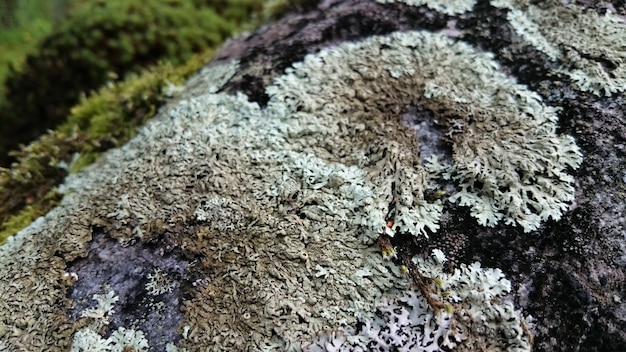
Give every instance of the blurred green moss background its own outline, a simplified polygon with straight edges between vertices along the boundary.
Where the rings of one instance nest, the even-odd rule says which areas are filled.
[[[60,21],[64,15],[68,0],[0,0],[0,82],[4,82],[9,70],[9,65],[20,66],[27,54],[35,51],[37,46],[44,36],[51,31],[55,21]],[[5,90],[3,83],[0,87],[0,92],[3,97]]]

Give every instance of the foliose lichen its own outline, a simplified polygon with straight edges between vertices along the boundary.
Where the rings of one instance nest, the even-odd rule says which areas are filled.
[[[470,265],[463,264],[451,273],[446,273],[442,267],[446,259],[441,251],[435,249],[431,256],[425,259],[416,257],[412,260],[424,271],[424,275],[431,278],[432,297],[445,304],[450,308],[435,310],[420,293],[410,291],[387,297],[379,309],[379,314],[373,320],[363,319],[359,328],[351,327],[322,333],[317,339],[303,350],[310,352],[347,351],[424,351],[435,352],[443,350],[466,351],[531,351],[532,339],[528,331],[528,323],[533,317],[524,318],[520,312],[515,310],[511,302],[503,299],[511,290],[510,283],[499,269],[483,269],[478,261]]]
[[[174,284],[167,274],[161,270],[157,268],[153,273],[146,275],[149,281],[146,285],[146,290],[152,295],[160,295],[172,291],[174,287]]]
[[[572,137],[556,135],[557,110],[543,104],[539,96],[497,70],[499,66],[488,53],[479,53],[463,42],[455,42],[443,35],[421,32],[402,32],[383,37],[373,37],[359,43],[351,43],[307,57],[269,88],[267,93],[283,102],[294,114],[339,115],[343,110],[358,114],[376,104],[383,106],[392,97],[407,105],[419,99],[422,105],[438,111],[453,143],[454,165],[429,166],[430,170],[443,173],[444,178],[458,182],[460,189],[450,199],[471,208],[471,213],[481,225],[493,226],[502,220],[511,225],[519,224],[527,231],[534,230],[549,217],[558,220],[574,196],[573,179],[566,170],[580,166],[582,156]],[[400,220],[393,226],[393,230],[409,231],[415,235],[424,234],[425,225],[435,232],[442,206],[423,200],[424,188],[433,187],[433,172],[427,173],[417,160],[411,168],[394,168],[404,155],[386,154],[382,158],[372,151],[369,158],[374,159],[386,174],[375,180],[374,198],[383,202],[369,204],[369,218],[361,222],[371,230],[364,236],[374,239],[385,227],[385,219],[391,201]],[[360,58],[377,57],[378,67],[372,67]],[[331,76],[310,74],[317,71],[328,72]],[[370,114],[387,113],[375,110]],[[436,159],[432,159],[431,165],[437,165]],[[349,87],[342,82],[352,82]]]
[[[84,310],[81,316],[85,317],[99,319],[106,319],[112,315],[114,311],[113,307],[115,303],[120,299],[116,296],[114,291],[110,291],[103,295],[101,294],[95,294],[92,298],[99,303],[94,307]]]
[[[530,44],[547,55],[553,61],[559,63],[560,67],[556,71],[567,76],[583,91],[590,92],[598,96],[608,96],[626,91],[626,23],[623,18],[614,14],[609,10],[602,14],[591,10],[586,10],[575,4],[564,5],[559,1],[545,1],[538,5],[526,0],[500,0],[491,2],[493,6],[509,9],[507,18],[517,34]]]
[[[420,6],[425,5],[429,8],[439,12],[444,13],[448,15],[456,15],[464,13],[472,10],[477,1],[473,0],[448,0],[450,1],[442,0],[377,0],[377,2],[382,3],[389,3],[400,2],[405,3],[412,6]]]
[[[324,49],[296,64],[266,89],[270,100],[264,109],[243,94],[229,95],[205,88],[189,87],[194,92],[147,123],[128,144],[105,154],[96,164],[68,178],[61,190],[66,196],[58,207],[10,240],[0,251],[0,280],[12,281],[17,267],[29,273],[15,285],[0,288],[0,310],[18,313],[28,304],[37,303],[34,311],[23,313],[29,333],[17,336],[0,335],[11,346],[27,342],[42,350],[47,343],[37,339],[41,331],[58,331],[56,347],[67,348],[83,328],[61,316],[54,308],[58,299],[67,300],[63,286],[57,282],[69,260],[85,255],[94,224],[122,242],[136,240],[138,246],[161,235],[151,227],[156,218],[168,227],[168,245],[200,259],[196,271],[205,274],[211,268],[214,278],[186,286],[190,298],[184,302],[185,324],[190,327],[179,347],[213,350],[298,350],[312,341],[319,332],[356,326],[358,318],[370,322],[371,337],[380,335],[388,321],[376,320],[376,308],[385,303],[417,312],[428,311],[419,297],[407,290],[411,284],[396,265],[381,260],[379,251],[370,244],[382,234],[394,235],[399,231],[422,237],[436,230],[442,210],[442,200],[425,198],[425,190],[436,187],[438,177],[455,181],[461,189],[452,197],[469,206],[481,224],[493,225],[501,220],[532,230],[546,217],[559,217],[573,194],[571,177],[566,169],[580,164],[580,155],[572,137],[556,135],[556,110],[542,104],[539,97],[498,71],[499,65],[488,55],[439,34],[418,31],[398,32]],[[501,272],[467,265],[446,277],[439,267],[443,261],[419,264],[449,292],[432,290],[452,306],[459,327],[445,343],[526,346],[528,336],[521,331],[522,319],[509,304],[496,305],[492,300],[509,290]],[[434,158],[420,160],[415,132],[401,124],[402,109],[415,104],[436,111],[453,144],[454,164],[445,167]],[[413,327],[399,318],[388,320],[411,337]],[[19,323],[0,321],[0,331],[9,331]],[[385,297],[396,294],[399,299],[385,302]],[[447,327],[442,319],[434,331]],[[473,278],[468,288],[463,278]],[[499,321],[498,314],[512,319]],[[482,321],[480,330],[472,327]]]
[[[85,328],[80,330],[75,334],[73,344],[70,351],[73,352],[118,352],[135,351],[133,352],[147,351],[150,346],[144,337],[143,332],[132,329],[128,329],[121,327],[115,331],[106,340],[91,328]]]

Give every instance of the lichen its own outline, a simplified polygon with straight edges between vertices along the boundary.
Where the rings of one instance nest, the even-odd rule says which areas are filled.
[[[585,11],[582,7],[572,4],[564,5],[557,1],[547,1],[538,6],[526,0],[501,0],[492,2],[493,6],[509,9],[507,18],[517,34],[531,45],[543,52],[553,61],[558,62],[561,66],[555,71],[565,75],[583,91],[590,92],[598,96],[608,96],[626,91],[626,21],[608,10],[603,15],[593,11]]]
[[[99,294],[95,294],[92,298],[99,303],[94,307],[84,310],[81,316],[85,317],[99,319],[105,319],[111,316],[114,312],[113,307],[115,303],[120,299],[116,296],[114,291],[110,291],[103,295]]]
[[[146,340],[142,331],[137,331],[133,329],[127,329],[120,326],[107,340],[111,346],[111,352],[122,352],[130,350],[135,352],[146,351],[149,347],[147,340]]]
[[[436,11],[450,15],[457,15],[462,14],[466,12],[471,11],[476,3],[476,0],[377,0],[377,2],[382,3],[388,3],[401,2],[411,6],[420,6],[425,5],[429,8]]]
[[[154,295],[160,295],[172,291],[174,287],[174,284],[167,274],[161,270],[156,268],[153,273],[147,275],[148,280],[149,280],[145,287],[149,294]]]
[[[435,352],[443,350],[466,351],[478,351],[483,350],[509,352],[531,351],[532,345],[532,337],[528,335],[528,323],[533,317],[524,318],[520,312],[515,310],[511,302],[503,299],[511,290],[510,283],[499,269],[485,269],[477,262],[470,265],[463,264],[451,273],[446,273],[442,267],[446,259],[441,251],[435,249],[431,256],[425,259],[419,258],[412,259],[431,281],[431,288],[434,298],[445,303],[449,309],[434,310],[420,293],[409,291],[393,296],[387,297],[379,309],[381,314],[372,320],[363,319],[359,328],[352,326],[323,333],[314,341],[303,349],[308,352],[325,352],[332,351],[345,352],[368,351],[426,351]]]
[[[121,327],[117,330],[113,332],[109,338],[105,339],[92,329],[88,328],[81,329],[75,334],[72,346],[70,352],[127,352],[125,351],[140,352],[147,351],[150,346],[144,337],[143,332]]]
[[[444,177],[458,182],[460,189],[450,199],[471,208],[471,213],[481,225],[494,226],[502,220],[511,225],[520,224],[527,232],[535,229],[548,218],[559,219],[573,198],[573,179],[567,172],[568,168],[577,168],[583,159],[572,137],[556,135],[557,109],[543,105],[540,96],[498,71],[499,66],[488,53],[479,53],[465,43],[453,41],[442,35],[419,32],[403,32],[384,37],[373,37],[360,43],[349,44],[305,58],[304,62],[296,65],[267,90],[271,96],[285,104],[291,111],[302,110],[296,114],[337,114],[341,111],[351,111],[356,114],[363,110],[373,95],[383,107],[390,94],[405,104],[420,98],[423,105],[439,112],[448,128],[447,134],[453,142],[454,164],[448,167]],[[421,219],[419,223],[397,222],[393,228],[425,235],[425,225],[434,231],[442,208],[435,203],[427,203],[423,197],[425,187],[432,187],[432,174],[426,173],[420,165],[396,170],[391,166],[403,159],[389,152],[382,161],[375,151],[370,151],[370,160],[375,160],[385,173],[375,184],[373,199],[385,201],[368,205],[370,217],[360,222],[370,228],[365,238],[374,238],[383,230],[389,202],[393,202],[395,211],[403,219]],[[372,67],[362,58],[377,57],[378,66]],[[332,75],[311,75],[316,71],[324,71]],[[322,92],[316,87],[329,87]],[[395,195],[391,190],[392,182],[395,186]],[[349,87],[342,82],[353,82]]]
[[[112,290],[104,294],[94,294],[93,299],[97,301],[97,306],[82,311],[82,317],[86,318],[90,318],[91,322],[88,326],[77,331],[73,338],[73,342],[71,348],[71,352],[118,352],[133,351],[135,352],[146,351],[149,347],[148,341],[146,340],[142,331],[120,327],[116,330],[105,340],[97,331],[103,326],[109,325],[111,317],[114,313],[114,304],[120,299]]]
[[[69,300],[55,278],[62,276],[67,261],[86,255],[95,226],[124,244],[163,242],[165,248],[181,251],[189,258],[196,258],[195,281],[184,286],[188,298],[182,303],[188,334],[178,347],[211,350],[298,350],[322,331],[357,325],[357,318],[371,322],[386,295],[405,291],[410,284],[399,268],[383,259],[371,243],[383,233],[409,232],[421,239],[437,229],[443,200],[424,196],[442,176],[454,180],[460,187],[457,197],[472,207],[473,214],[488,226],[502,219],[532,229],[543,216],[559,216],[573,193],[567,169],[580,163],[580,156],[571,137],[556,135],[556,111],[542,104],[539,97],[500,72],[492,57],[437,33],[399,32],[324,49],[295,64],[267,88],[269,101],[264,109],[240,92],[235,95],[209,91],[206,87],[184,87],[181,98],[144,126],[125,146],[104,153],[98,163],[68,177],[60,189],[66,197],[51,213],[19,233],[0,250],[0,279],[9,282],[15,273],[26,270],[29,276],[20,280],[24,285],[41,286],[11,298],[12,287],[0,287],[0,309],[8,314],[21,314],[25,302],[36,302],[37,316],[30,333],[19,336],[0,336],[12,343],[30,342],[34,348],[45,348],[33,336],[47,330],[60,331],[58,345],[67,349],[73,336],[83,327],[57,316],[56,300]],[[453,144],[455,164],[445,167],[432,158],[426,164],[420,159],[415,131],[402,125],[402,109],[415,104],[436,111]],[[467,297],[451,285],[452,299],[489,301],[498,294]],[[481,276],[477,281],[502,288],[501,273],[490,271],[492,280]],[[493,312],[481,305],[467,314],[492,321]],[[495,323],[487,330],[471,331],[466,337],[491,339]],[[12,331],[14,322],[0,321],[0,331]],[[81,274],[75,286],[95,274]],[[157,221],[165,225],[166,231],[155,231]],[[202,75],[210,75],[223,68],[210,68]],[[480,269],[468,268],[471,275]]]

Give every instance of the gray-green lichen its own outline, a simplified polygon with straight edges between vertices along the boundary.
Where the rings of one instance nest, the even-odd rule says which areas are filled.
[[[459,190],[452,198],[472,208],[472,213],[482,225],[494,225],[501,220],[532,230],[548,217],[559,218],[573,196],[572,179],[566,169],[580,164],[580,155],[571,137],[556,135],[556,110],[543,105],[539,97],[498,71],[499,65],[488,55],[439,34],[424,32],[399,32],[336,46],[306,57],[268,87],[269,102],[264,110],[242,94],[226,95],[200,78],[182,94],[185,98],[148,123],[126,146],[109,152],[82,173],[70,176],[62,190],[66,195],[61,205],[10,240],[0,251],[0,279],[10,284],[0,287],[0,310],[9,316],[21,315],[20,321],[0,320],[0,339],[10,346],[28,345],[37,350],[67,348],[88,321],[71,322],[54,308],[59,300],[71,305],[65,294],[64,271],[67,262],[84,255],[95,225],[123,243],[154,241],[162,232],[154,231],[156,221],[169,231],[168,240],[191,256],[202,257],[212,272],[196,281],[184,303],[186,338],[179,342],[179,348],[215,350],[300,350],[321,331],[356,325],[356,318],[371,319],[386,295],[405,291],[410,283],[394,265],[382,261],[378,250],[370,245],[380,234],[400,231],[422,236],[437,230],[442,210],[441,200],[426,200],[425,193],[441,176],[457,183]],[[433,159],[423,165],[414,132],[400,123],[401,110],[415,103],[437,110],[453,144],[454,163],[445,167]],[[500,341],[498,329],[483,329],[477,320],[479,339]],[[230,71],[221,67],[203,73],[226,77]],[[55,331],[53,345],[45,331]],[[389,214],[394,217],[393,227],[387,227]]]
[[[137,351],[145,351],[150,347],[142,332],[131,329],[120,328],[114,332],[109,338],[105,339],[92,329],[85,328],[78,331],[74,337],[74,342],[70,351],[73,352],[114,352]]]
[[[336,330],[322,334],[305,350],[312,352],[335,351],[346,352],[375,351],[412,351],[437,352],[446,349],[458,351],[473,351],[488,347],[488,351],[515,352],[530,351],[532,343],[525,320],[510,301],[503,299],[511,290],[510,283],[499,269],[486,269],[476,262],[470,265],[462,265],[451,273],[444,272],[443,265],[446,259],[441,251],[435,249],[431,256],[425,259],[417,257],[412,259],[420,268],[425,276],[435,279],[432,296],[448,305],[448,309],[434,310],[423,296],[416,292],[406,292],[399,295],[387,297],[378,310],[382,313],[371,320],[365,319],[360,329],[349,327],[341,331]],[[481,333],[476,333],[476,329],[481,329]]]
[[[448,135],[453,142],[454,165],[437,167],[445,178],[457,181],[460,189],[451,199],[472,208],[472,215],[483,225],[492,226],[503,220],[508,224],[519,224],[527,231],[535,230],[547,218],[559,219],[574,195],[573,179],[567,172],[567,168],[577,168],[582,159],[573,137],[556,135],[557,109],[542,104],[540,96],[498,71],[499,66],[488,53],[479,53],[465,43],[456,43],[444,36],[423,32],[405,32],[383,37],[374,37],[360,43],[349,44],[308,57],[282,77],[267,92],[280,99],[280,107],[287,104],[292,114],[339,115],[343,110],[362,115],[369,103],[384,106],[393,99],[407,105],[421,98],[426,98],[423,104],[441,112],[448,120]],[[420,234],[427,227],[434,232],[441,209],[440,205],[423,200],[424,189],[432,186],[433,170],[438,169],[431,164],[429,173],[419,165],[397,170],[392,166],[382,169],[391,171],[374,181],[374,198],[383,202],[368,204],[368,218],[361,223],[369,229],[365,237],[376,238],[383,228],[389,202],[393,200],[399,219],[393,228]],[[378,66],[372,66],[358,58],[377,57]],[[393,165],[397,162],[388,156],[379,165]],[[318,71],[328,72],[331,76],[309,74]],[[386,114],[375,110],[373,114]]]
[[[535,5],[526,0],[499,0],[491,2],[493,6],[509,9],[507,18],[517,34],[528,43],[544,53],[553,61],[557,62],[561,65],[557,71],[566,75],[582,90],[591,92],[599,96],[609,96],[626,90],[626,23],[623,18],[612,13],[608,9],[603,15],[591,10],[585,11],[582,7],[572,4],[564,5],[559,1],[548,1]]]
[[[472,10],[477,1],[473,0],[377,0],[377,2],[382,3],[389,3],[400,2],[405,3],[412,6],[420,6],[425,5],[429,8],[439,12],[444,13],[448,15],[456,15],[464,13]]]

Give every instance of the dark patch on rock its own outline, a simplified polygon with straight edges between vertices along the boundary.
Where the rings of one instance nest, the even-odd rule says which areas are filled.
[[[120,299],[113,305],[114,311],[104,336],[107,337],[120,327],[139,329],[143,332],[151,347],[151,351],[165,351],[166,344],[170,342],[175,343],[181,339],[180,330],[184,317],[182,309],[185,287],[191,279],[188,270],[190,263],[175,250],[167,253],[163,251],[163,246],[155,244],[147,245],[140,242],[125,245],[97,230],[89,244],[89,253],[86,258],[79,259],[69,264],[67,271],[76,274],[78,279],[66,294],[74,301],[74,306],[67,312],[72,320],[79,320],[84,311],[97,305],[93,297],[96,293],[102,295],[112,291]],[[147,286],[154,275],[162,275],[161,290],[151,290]]]

